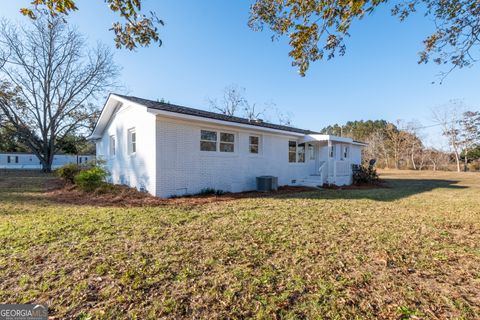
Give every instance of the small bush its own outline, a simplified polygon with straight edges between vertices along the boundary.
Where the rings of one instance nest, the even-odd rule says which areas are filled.
[[[198,194],[199,195],[216,195],[218,196],[223,195],[226,193],[222,190],[217,190],[213,188],[204,188],[206,189],[202,189]]]
[[[375,184],[379,182],[379,177],[377,173],[375,168],[372,166],[358,166],[354,172],[353,173],[353,184],[359,185],[362,184]]]
[[[73,184],[75,181],[75,176],[80,173],[82,169],[79,165],[75,164],[71,163],[73,164],[67,164],[63,166],[56,170],[57,175],[64,180],[68,182]]]
[[[100,167],[95,167],[90,169],[82,171],[76,175],[74,180],[75,182],[81,190],[89,192],[94,190],[103,185],[104,181],[108,174],[106,170]]]

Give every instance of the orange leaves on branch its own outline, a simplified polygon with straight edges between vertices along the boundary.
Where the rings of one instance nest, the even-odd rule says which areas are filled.
[[[104,0],[110,10],[118,14],[125,21],[115,21],[111,29],[115,34],[114,42],[115,41],[117,48],[125,48],[132,50],[139,46],[145,47],[154,42],[162,44],[159,34],[158,28],[165,23],[155,15],[152,11],[149,16],[144,15],[141,11],[142,0]],[[35,0],[31,2],[32,8],[21,8],[19,13],[32,19],[36,19],[38,14],[48,14],[52,16],[63,15],[68,15],[70,12],[78,10],[75,0]]]

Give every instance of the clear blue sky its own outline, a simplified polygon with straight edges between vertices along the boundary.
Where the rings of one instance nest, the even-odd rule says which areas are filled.
[[[129,94],[152,99],[163,98],[170,102],[193,107],[208,109],[207,98],[219,96],[226,85],[235,84],[245,88],[249,101],[258,103],[273,102],[283,111],[292,113],[294,126],[316,130],[333,123],[343,123],[349,120],[385,119],[391,121],[398,119],[417,120],[426,125],[431,124],[431,108],[447,103],[450,99],[463,99],[467,105],[477,107],[480,103],[479,77],[480,71],[478,66],[456,71],[441,85],[431,83],[438,80],[437,74],[445,69],[433,64],[417,65],[418,53],[422,48],[422,40],[433,31],[433,23],[419,14],[402,23],[390,15],[387,6],[353,26],[347,45],[347,55],[328,61],[321,61],[312,65],[306,77],[299,77],[288,56],[289,47],[286,40],[272,42],[268,31],[254,32],[247,27],[251,1],[214,0],[206,1],[184,0],[146,0],[144,10],[154,10],[167,24],[161,29],[162,47],[139,48],[136,52],[115,49],[116,62],[123,68],[121,81],[128,89]],[[115,18],[106,7],[103,0],[77,0],[80,10],[72,15],[71,23],[76,25],[92,42],[101,41],[113,47],[113,34],[108,30]],[[17,10],[31,1],[17,0],[3,3],[0,15],[12,19],[26,21]],[[435,130],[429,128],[427,141],[439,145],[439,139]]]

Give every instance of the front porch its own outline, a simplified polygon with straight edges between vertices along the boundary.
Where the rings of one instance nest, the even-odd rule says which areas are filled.
[[[354,164],[352,157],[352,148],[353,140],[349,138],[337,137],[326,135],[310,135],[305,137],[302,143],[305,143],[306,149],[310,153],[308,156],[311,175],[297,179],[293,185],[315,187],[322,187],[324,184],[342,186],[343,185],[350,185],[352,182],[352,164]]]

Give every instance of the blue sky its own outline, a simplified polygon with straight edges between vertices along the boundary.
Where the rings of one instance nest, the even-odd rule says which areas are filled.
[[[272,102],[284,112],[292,112],[294,126],[316,130],[333,123],[343,123],[349,120],[385,119],[391,121],[399,119],[420,121],[424,125],[431,124],[431,109],[447,103],[452,99],[462,99],[468,105],[478,109],[480,94],[478,87],[479,66],[458,70],[451,74],[442,85],[431,83],[438,80],[437,74],[446,69],[433,64],[417,65],[418,53],[422,48],[422,40],[433,31],[433,23],[419,14],[402,23],[390,16],[388,7],[384,7],[362,21],[355,23],[351,31],[351,38],[347,39],[347,54],[330,61],[319,61],[312,65],[306,77],[300,77],[288,56],[289,47],[286,39],[272,42],[269,31],[254,32],[247,27],[251,1],[146,0],[144,10],[154,10],[167,24],[161,29],[162,47],[154,46],[139,49],[134,52],[115,49],[115,60],[123,69],[120,81],[126,86],[129,94],[152,99],[162,98],[173,103],[194,107],[208,109],[207,98],[220,96],[224,87],[233,84],[246,88],[248,101],[257,103]],[[79,11],[73,14],[71,20],[92,42],[101,41],[113,47],[113,34],[107,30],[116,17],[107,10],[103,0],[78,0]],[[0,16],[27,22],[18,13],[18,9],[30,1],[16,1],[3,2]],[[438,146],[441,142],[436,128],[425,131],[427,141]]]

